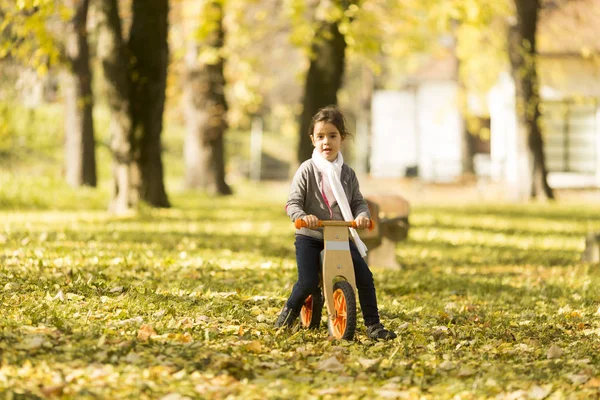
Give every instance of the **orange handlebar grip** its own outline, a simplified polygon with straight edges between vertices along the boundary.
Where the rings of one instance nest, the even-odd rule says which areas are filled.
[[[369,221],[368,230],[371,231],[374,229],[375,225],[374,221],[371,218]],[[352,228],[357,229],[357,225],[355,221],[352,221]]]
[[[302,219],[296,219],[294,223],[297,230],[303,227],[308,227],[308,224]],[[323,225],[322,220],[318,220],[317,225],[318,227],[322,227]]]
[[[302,219],[296,219],[294,223],[296,229],[300,229],[303,227],[308,227],[308,224]],[[369,221],[368,230],[371,231],[373,230],[375,226],[375,222],[371,219]],[[357,225],[355,221],[347,222],[342,222],[344,221],[338,223],[340,223],[346,224],[350,223],[352,228],[357,229]],[[318,220],[318,225],[317,223],[318,228],[323,226],[323,222],[322,220]]]

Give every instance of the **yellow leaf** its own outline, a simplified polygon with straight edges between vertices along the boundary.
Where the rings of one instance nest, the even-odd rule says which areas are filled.
[[[254,353],[260,353],[263,351],[263,347],[259,340],[255,340],[245,345],[244,348],[248,351]]]
[[[598,377],[593,377],[584,385],[585,387],[596,388],[600,388],[600,378]]]

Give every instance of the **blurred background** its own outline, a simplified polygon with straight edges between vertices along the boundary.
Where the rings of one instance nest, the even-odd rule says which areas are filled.
[[[198,191],[210,195],[229,195],[241,186],[259,183],[287,185],[299,163],[310,157],[312,149],[307,130],[310,119],[320,107],[337,103],[346,115],[353,137],[344,143],[343,154],[369,192],[404,194],[412,198],[467,193],[498,200],[527,201],[532,198],[555,199],[556,193],[597,194],[600,183],[600,3],[596,0],[338,0],[22,0],[0,3],[0,208],[59,207],[73,204],[125,213],[144,203],[154,207],[171,207],[173,195]]]

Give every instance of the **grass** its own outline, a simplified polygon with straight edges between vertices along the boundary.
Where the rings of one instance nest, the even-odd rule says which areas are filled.
[[[373,266],[382,321],[400,335],[396,341],[374,343],[367,338],[361,318],[355,342],[329,340],[326,329],[278,331],[271,328],[296,279],[292,225],[283,212],[287,186],[233,180],[235,196],[217,199],[181,190],[183,129],[176,123],[166,124],[164,161],[172,210],[157,210],[141,207],[136,217],[116,218],[105,212],[110,196],[110,156],[104,146],[98,146],[99,189],[72,189],[62,181],[59,118],[56,110],[36,112],[36,122],[18,127],[16,122],[29,120],[16,115],[7,126],[16,126],[0,145],[0,398],[44,398],[219,399],[358,398],[459,399],[483,398],[504,399],[586,399],[600,396],[600,266],[579,262],[586,232],[600,230],[600,211],[597,207],[566,202],[555,204],[496,204],[412,205],[409,239],[397,246],[396,255],[403,268],[396,271]],[[228,136],[229,165],[247,169],[247,135],[240,133]],[[292,148],[273,135],[264,137],[268,152]],[[107,119],[99,108],[96,120]]]
[[[412,208],[410,239],[396,247],[401,271],[373,267],[383,322],[400,335],[396,341],[375,344],[367,338],[361,320],[355,342],[329,340],[325,326],[317,331],[277,331],[271,327],[295,280],[293,229],[284,214],[285,191],[272,186],[240,184],[234,197],[212,198],[183,191],[172,195],[173,210],[142,209],[137,217],[114,218],[101,207],[105,194],[73,191],[57,208],[44,203],[0,212],[0,305],[0,392],[13,398],[245,398],[587,398],[598,396],[600,385],[600,289],[599,266],[579,263],[585,232],[600,229],[600,212],[597,208],[568,205],[485,205]],[[42,198],[49,188],[40,193],[30,186],[27,192]]]

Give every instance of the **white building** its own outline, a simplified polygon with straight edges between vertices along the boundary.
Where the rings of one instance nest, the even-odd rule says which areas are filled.
[[[541,85],[543,135],[550,185],[554,187],[576,186],[600,187],[600,6],[591,7],[595,0],[568,3],[565,8],[547,13],[540,22],[538,41],[539,54],[538,69]],[[416,80],[401,91],[375,91],[372,102],[371,174],[376,177],[398,177],[416,175],[426,181],[453,181],[462,175],[463,134],[464,128],[457,101],[458,87],[454,60],[447,58],[434,63],[416,75]],[[523,171],[519,167],[519,150],[517,144],[514,84],[509,74],[504,72],[487,97],[491,135],[490,145],[475,156],[476,172],[498,181],[514,182]]]

